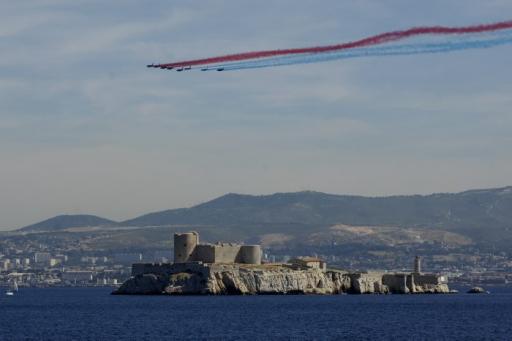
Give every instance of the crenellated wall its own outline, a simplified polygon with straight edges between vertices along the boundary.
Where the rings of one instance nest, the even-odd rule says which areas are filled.
[[[215,252],[215,263],[242,263],[240,255],[241,245],[234,244],[228,243],[222,243],[220,244],[214,244]]]

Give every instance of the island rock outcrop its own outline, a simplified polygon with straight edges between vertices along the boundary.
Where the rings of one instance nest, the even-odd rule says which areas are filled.
[[[147,295],[151,294],[174,295],[240,295],[263,294],[338,294],[349,293],[353,294],[420,293],[449,293],[448,286],[444,283],[433,283],[414,284],[406,274],[358,273],[350,273],[334,270],[324,271],[320,269],[297,269],[285,264],[255,265],[228,264],[224,265],[199,264],[195,263],[188,266],[184,264],[163,266],[159,268],[149,264],[148,274],[142,269],[113,293],[116,294],[132,294]],[[395,276],[393,282],[390,276]]]

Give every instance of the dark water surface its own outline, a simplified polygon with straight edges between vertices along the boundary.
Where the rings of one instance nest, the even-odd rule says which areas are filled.
[[[170,297],[162,296],[111,296],[109,288],[51,288],[47,289],[22,289],[15,297],[0,296],[0,340],[161,340],[178,339],[261,340],[276,339],[291,340],[312,339],[325,340],[336,339],[359,340],[512,340],[512,289],[495,289],[491,295],[413,295],[267,296]]]

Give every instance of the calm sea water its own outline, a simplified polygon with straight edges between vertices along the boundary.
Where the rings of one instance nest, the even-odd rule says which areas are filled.
[[[266,340],[270,339],[297,340],[307,339],[328,340],[332,339],[367,340],[512,340],[512,289],[494,289],[491,295],[408,295],[274,296],[175,297],[153,296],[111,296],[109,288],[50,288],[46,289],[21,289],[17,296],[9,297],[2,294],[0,298],[0,340],[166,340],[175,339]]]

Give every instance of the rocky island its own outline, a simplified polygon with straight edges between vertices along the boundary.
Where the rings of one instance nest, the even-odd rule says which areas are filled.
[[[270,294],[367,294],[374,293],[383,294],[392,293],[403,294],[434,293],[449,293],[446,276],[436,274],[422,273],[420,267],[420,258],[415,258],[415,271],[408,273],[366,272],[351,272],[327,269],[325,262],[318,258],[302,257],[292,259],[287,263],[279,263],[261,264],[261,247],[257,245],[241,245],[229,243],[199,244],[199,235],[195,232],[174,234],[174,263],[137,263],[132,265],[132,277],[112,294],[139,295],[217,295]]]

